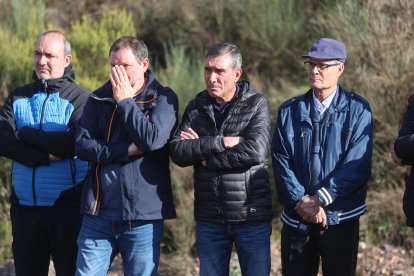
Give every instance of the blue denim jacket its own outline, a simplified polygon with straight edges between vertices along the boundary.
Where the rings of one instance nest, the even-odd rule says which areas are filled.
[[[327,222],[330,226],[357,218],[366,212],[365,200],[367,189],[367,183],[371,176],[372,144],[372,123],[371,110],[368,102],[360,96],[352,92],[349,92],[338,86],[338,90],[330,106],[323,115],[320,126],[320,133],[321,149],[320,153],[321,167],[321,181],[311,186],[310,177],[310,153],[312,141],[312,122],[310,116],[312,105],[312,90],[304,94],[291,99],[282,104],[279,109],[276,127],[272,142],[272,155],[274,175],[279,199],[284,208],[281,218],[284,223],[306,233],[309,225],[298,216],[294,210],[295,205],[303,196],[318,194],[323,203],[327,217]]]

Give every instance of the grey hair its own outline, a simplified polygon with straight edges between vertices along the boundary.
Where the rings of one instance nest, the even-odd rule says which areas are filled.
[[[54,30],[50,30],[43,33],[38,37],[37,41],[41,38],[49,34],[56,34],[61,36],[63,40],[64,46],[64,55],[66,56],[70,54],[71,52],[71,47],[70,43],[66,37],[62,32]]]
[[[242,66],[242,57],[241,53],[239,49],[236,45],[228,43],[218,43],[209,49],[206,55],[206,58],[220,56],[229,53],[233,60],[233,69],[240,69]]]
[[[109,55],[118,51],[122,49],[129,48],[130,48],[135,57],[138,62],[142,62],[146,57],[147,59],[149,55],[148,53],[148,49],[145,43],[137,37],[133,36],[124,36],[119,38],[114,42],[109,51]]]

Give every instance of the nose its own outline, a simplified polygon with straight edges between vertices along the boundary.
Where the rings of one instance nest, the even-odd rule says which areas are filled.
[[[312,73],[313,74],[315,74],[319,73],[319,70],[317,65],[315,65],[310,68],[312,69],[308,71]]]
[[[46,64],[47,57],[46,59],[45,55],[39,55],[38,58],[37,63],[42,65],[45,64]]]
[[[207,80],[212,83],[214,83],[218,80],[217,79],[216,73],[212,72],[209,72],[207,76]]]

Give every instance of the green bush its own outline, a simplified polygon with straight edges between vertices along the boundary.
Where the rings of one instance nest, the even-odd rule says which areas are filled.
[[[160,64],[156,63],[157,78],[162,84],[170,87],[177,93],[179,100],[179,106],[180,114],[183,114],[185,108],[189,101],[196,96],[197,93],[205,89],[205,85],[203,76],[204,72],[204,55],[197,53],[186,54],[185,49],[180,46],[165,46],[166,50],[165,59],[166,65],[163,69]]]
[[[131,14],[125,10],[115,10],[111,12],[104,14],[100,20],[96,20],[89,16],[84,15],[80,20],[73,23],[71,27],[71,31],[67,33],[73,49],[74,66],[77,78],[79,84],[90,90],[94,90],[102,85],[105,81],[109,79],[110,68],[109,61],[109,51],[110,47],[117,38],[127,35],[136,35],[134,24]]]

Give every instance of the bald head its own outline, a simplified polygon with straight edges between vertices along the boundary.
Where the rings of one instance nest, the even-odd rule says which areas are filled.
[[[35,50],[34,55],[34,61],[35,71],[38,78],[47,80],[52,79],[56,79],[62,77],[64,73],[65,68],[69,65],[72,59],[70,52],[71,50],[69,42],[63,34],[57,31],[49,31],[40,35],[36,42]]]

